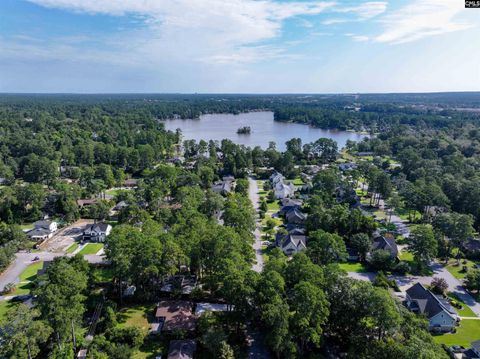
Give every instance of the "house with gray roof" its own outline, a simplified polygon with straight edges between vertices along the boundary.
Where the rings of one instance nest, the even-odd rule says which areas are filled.
[[[277,233],[275,243],[275,245],[283,251],[285,255],[290,256],[306,249],[307,237],[303,234],[289,234],[291,233],[285,234]]]
[[[98,222],[100,223],[95,223],[91,225],[87,226],[83,232],[83,236],[82,237],[83,241],[98,242],[105,242],[106,237],[111,233],[112,227],[111,225],[103,222]]]
[[[405,304],[408,309],[417,314],[425,316],[429,322],[429,330],[439,332],[451,332],[456,326],[460,319],[454,308],[450,304],[443,296],[436,295],[426,288],[421,283],[417,283],[406,290],[406,297]]]
[[[288,223],[293,224],[301,225],[305,223],[307,216],[306,214],[302,212],[299,208],[295,207],[291,209],[285,214],[285,217]]]
[[[377,250],[385,250],[389,252],[390,252],[391,258],[394,259],[398,257],[399,253],[398,247],[396,243],[395,238],[390,234],[386,234],[384,235],[380,235],[374,238],[371,249],[370,254]]]
[[[41,220],[34,223],[34,227],[31,231],[27,232],[27,236],[32,240],[38,241],[42,241],[48,238],[51,238],[58,228],[58,224],[54,221],[45,220]]]

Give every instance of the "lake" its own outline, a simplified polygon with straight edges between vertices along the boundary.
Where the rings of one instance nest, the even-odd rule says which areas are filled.
[[[193,139],[197,141],[202,139],[206,141],[228,139],[236,143],[251,147],[259,146],[264,149],[268,147],[270,141],[275,141],[278,150],[283,151],[286,149],[285,142],[295,137],[302,139],[302,144],[313,142],[320,138],[331,138],[337,142],[339,149],[345,146],[347,140],[361,141],[366,135],[354,132],[341,131],[335,130],[326,130],[296,123],[287,123],[274,121],[273,112],[250,112],[236,115],[232,114],[210,114],[200,116],[200,119],[173,119],[164,121],[166,130],[174,131],[178,128],[182,130],[183,140],[188,140]],[[252,129],[250,134],[237,134],[237,128],[248,126]]]

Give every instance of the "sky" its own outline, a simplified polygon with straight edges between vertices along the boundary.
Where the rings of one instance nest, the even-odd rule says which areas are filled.
[[[480,9],[464,9],[464,0],[388,0],[382,1],[302,0],[0,0],[0,92],[141,93],[329,93],[480,91]]]

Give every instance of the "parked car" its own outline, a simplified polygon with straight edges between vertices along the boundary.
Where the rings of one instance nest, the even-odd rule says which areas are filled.
[[[40,257],[39,256],[35,256],[32,260],[32,261],[36,261],[40,260]]]

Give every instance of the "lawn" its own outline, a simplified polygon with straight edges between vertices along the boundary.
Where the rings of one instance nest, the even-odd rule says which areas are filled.
[[[401,251],[399,258],[402,261],[409,262],[413,262],[414,258],[412,253],[404,249],[404,250]]]
[[[74,243],[67,248],[66,253],[73,253],[79,246],[80,245],[76,242]]]
[[[110,267],[94,267],[93,272],[93,278],[95,282],[100,283],[104,283],[111,282],[113,278],[114,274],[113,273],[113,269]]]
[[[25,230],[29,230],[34,228],[34,227],[33,223],[24,223],[26,224],[22,224],[18,227],[20,227],[20,229]]]
[[[449,346],[456,345],[460,345],[466,347],[470,347],[472,342],[478,340],[480,337],[480,320],[476,320],[461,320],[460,325],[457,329],[456,333],[438,334],[433,337],[435,342]]]
[[[26,281],[33,281],[36,277],[37,273],[43,266],[43,261],[39,261],[29,265],[20,275],[19,277],[21,282]]]
[[[149,321],[153,323],[153,317],[155,306],[153,305],[135,305],[135,306],[124,308],[117,313],[118,327],[131,327],[133,326],[138,327],[143,330],[146,335],[150,331],[150,326]]]
[[[85,245],[79,253],[79,254],[84,255],[88,255],[95,254],[100,251],[103,247],[104,245],[101,243],[89,243]]]
[[[301,178],[300,177],[296,177],[298,178],[292,179],[287,180],[287,182],[291,182],[296,186],[301,186],[305,184]]]
[[[140,348],[133,354],[132,359],[153,359],[162,355],[162,358],[167,356],[169,345],[169,339],[161,336],[150,335],[145,338],[144,342]]]
[[[353,272],[362,273],[367,272],[367,269],[364,264],[357,262],[347,262],[345,263],[339,263],[339,267],[343,270],[347,272]]]
[[[278,202],[279,201],[275,201],[271,203],[267,203],[268,212],[272,212],[275,213],[279,211],[280,210],[280,206]]]
[[[409,217],[410,211],[407,209],[395,209],[395,214],[401,218],[402,220],[409,221],[410,219],[410,215]],[[413,221],[416,221],[421,219],[421,214],[419,211],[415,211],[412,213],[412,217]]]
[[[462,305],[462,309],[455,308],[460,317],[476,317],[476,314],[472,311],[470,307],[469,307],[453,293],[448,293],[448,297],[456,301]]]
[[[10,295],[24,295],[29,294],[33,286],[32,282],[36,279],[37,273],[43,266],[43,261],[39,261],[31,264],[20,274],[19,278],[19,282],[16,286],[15,290]]]
[[[469,270],[474,268],[475,264],[475,262],[468,260],[460,260],[460,264],[458,266],[457,264],[457,260],[453,259],[451,259],[446,267],[449,272],[456,278],[460,280],[464,279],[467,273],[467,272],[462,270],[465,265]],[[464,264],[464,261],[466,261],[466,264]]]
[[[0,301],[0,321],[2,320],[8,311],[9,309],[13,308],[16,304],[15,302],[3,300],[4,301]]]

